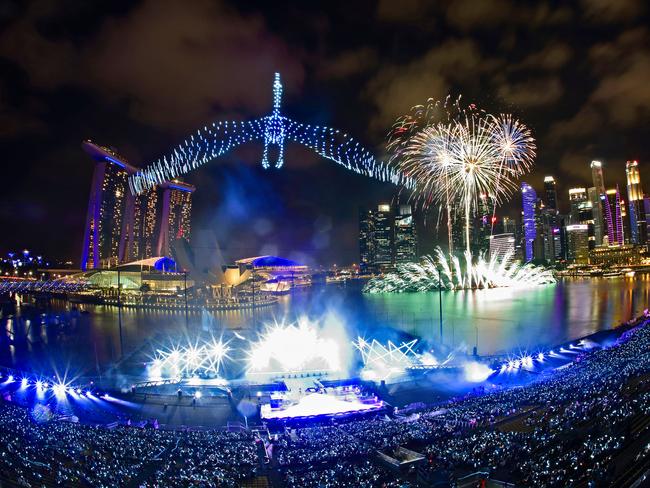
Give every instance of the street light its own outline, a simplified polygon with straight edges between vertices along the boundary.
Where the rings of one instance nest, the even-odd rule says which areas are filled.
[[[442,346],[443,340],[443,329],[442,306],[442,291],[441,272],[440,265],[438,262],[437,267],[438,276],[439,300],[439,320],[440,340]]]

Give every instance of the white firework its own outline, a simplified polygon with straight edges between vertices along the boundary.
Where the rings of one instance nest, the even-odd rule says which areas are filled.
[[[482,254],[475,261],[469,251],[464,254],[464,264],[456,255],[448,258],[440,247],[436,251],[436,258],[425,256],[420,263],[406,263],[398,265],[395,271],[370,280],[364,288],[364,292],[375,293],[425,292],[435,290],[441,287],[448,290],[473,289],[484,289],[500,287],[510,287],[521,288],[556,283],[552,270],[530,264],[522,264],[512,261],[512,253],[508,253],[501,260],[496,256],[487,259]]]

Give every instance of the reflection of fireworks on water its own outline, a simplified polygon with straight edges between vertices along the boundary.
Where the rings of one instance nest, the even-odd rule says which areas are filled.
[[[225,359],[229,359],[230,348],[227,342],[215,338],[201,345],[190,345],[183,347],[174,347],[170,349],[158,350],[155,358],[150,366],[149,377],[152,378],[190,376],[197,374],[212,376],[219,376]]]
[[[469,250],[469,238],[470,220],[481,194],[488,195],[496,206],[502,203],[517,189],[515,179],[530,170],[535,154],[535,143],[528,128],[509,114],[495,116],[479,110],[473,105],[461,110],[459,100],[451,103],[448,98],[445,102],[430,101],[424,106],[413,107],[411,113],[399,118],[389,134],[388,147],[391,165],[413,183],[412,198],[426,208],[436,204],[447,216],[450,251],[452,247],[451,223],[459,209],[464,216],[466,250]]]
[[[454,256],[448,260],[442,250],[437,248],[437,260],[429,256],[425,256],[420,263],[410,263],[398,264],[395,272],[388,273],[381,277],[371,279],[364,288],[364,292],[373,293],[396,292],[422,292],[436,290],[441,286],[446,289],[452,290],[482,288],[509,287],[520,287],[534,286],[555,283],[555,279],[551,270],[529,264],[521,265],[515,262],[511,262],[511,254],[506,255],[502,260],[498,259],[496,255],[489,259],[480,256],[475,262],[469,253],[465,253],[465,262],[463,267],[459,258]]]
[[[306,371],[322,371],[339,372],[342,367],[342,359],[338,341],[334,338],[324,336],[320,327],[303,317],[297,324],[277,324],[268,327],[260,336],[258,341],[252,344],[248,356],[248,368],[250,373],[282,373]]]

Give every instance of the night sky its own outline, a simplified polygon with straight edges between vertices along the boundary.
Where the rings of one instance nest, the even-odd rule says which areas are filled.
[[[525,179],[539,190],[545,173],[557,178],[562,206],[569,186],[591,186],[589,163],[594,158],[604,161],[606,185],[624,184],[624,163],[629,159],[640,160],[642,181],[650,189],[650,36],[647,1],[593,0],[530,3],[502,0],[339,2],[238,2],[145,0],[140,2],[69,0],[23,2],[0,1],[0,146],[2,150],[2,195],[0,199],[0,253],[25,248],[78,263],[93,164],[79,146],[85,138],[116,149],[139,167],[164,154],[187,135],[211,121],[256,118],[270,112],[273,72],[281,71],[284,86],[283,113],[297,120],[343,129],[381,156],[385,135],[393,120],[413,105],[450,94],[492,112],[510,111],[532,127],[538,142],[537,168]],[[194,171],[185,178],[196,186],[193,228],[214,230],[228,260],[270,252],[312,263],[356,263],[358,206],[393,198],[396,188],[356,175],[301,148],[290,145],[282,170],[265,171],[260,167],[261,146],[250,145]],[[420,251],[430,250],[434,242],[427,233]]]

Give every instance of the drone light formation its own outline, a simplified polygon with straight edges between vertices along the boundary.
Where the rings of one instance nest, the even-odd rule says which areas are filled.
[[[169,153],[128,178],[130,189],[133,194],[139,194],[166,181],[172,180],[246,143],[260,140],[263,144],[262,166],[266,169],[271,168],[270,148],[277,147],[277,157],[273,166],[278,169],[284,165],[284,149],[287,141],[297,143],[312,149],[321,156],[335,162],[356,173],[411,188],[412,184],[408,178],[404,178],[398,169],[378,160],[354,138],[333,128],[300,123],[283,115],[280,110],[281,106],[282,86],[279,73],[276,73],[273,86],[273,109],[270,115],[253,120],[216,122],[197,130]]]

